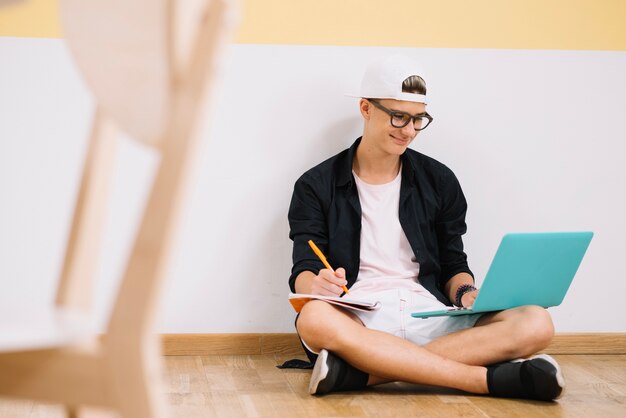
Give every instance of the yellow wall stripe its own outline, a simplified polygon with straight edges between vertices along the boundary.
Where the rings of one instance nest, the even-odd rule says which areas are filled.
[[[4,6],[0,6],[0,36],[31,37],[56,38],[61,36],[60,24],[58,16],[58,0],[27,0],[14,3],[10,2]]]
[[[241,0],[242,22],[235,39],[239,43],[322,45],[386,46],[451,48],[569,49],[574,50],[626,50],[626,0],[620,0],[378,0]],[[23,4],[11,6],[0,12],[0,36],[61,37],[57,14],[58,0],[30,0]]]

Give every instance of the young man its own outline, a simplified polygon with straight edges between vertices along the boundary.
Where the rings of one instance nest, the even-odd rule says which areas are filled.
[[[470,306],[478,293],[463,249],[462,236],[466,231],[466,202],[458,181],[451,170],[433,159],[408,148],[417,135],[433,121],[426,111],[426,86],[413,62],[401,56],[391,56],[367,68],[361,85],[359,109],[364,121],[363,135],[349,148],[308,171],[296,182],[289,212],[294,264],[289,282],[292,292],[340,296],[347,285],[351,297],[382,301],[381,310],[365,313],[342,309],[319,300],[307,302],[297,319],[296,327],[310,360],[315,361],[309,391],[313,394],[356,389],[391,381],[399,381],[442,386],[493,396],[551,400],[559,397],[565,384],[558,364],[548,355],[527,358],[547,346],[554,334],[551,318],[544,308],[528,306],[488,314],[424,319],[414,319],[409,315],[414,311],[439,308],[451,304]],[[326,255],[335,272],[325,268],[308,246],[307,241],[312,239]]]

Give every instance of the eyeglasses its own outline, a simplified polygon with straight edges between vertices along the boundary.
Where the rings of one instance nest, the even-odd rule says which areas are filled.
[[[390,110],[373,99],[368,99],[374,106],[388,114],[390,117],[391,125],[396,128],[402,128],[408,125],[408,124],[412,119],[414,128],[417,131],[424,130],[434,119],[426,112],[414,115],[404,112]]]

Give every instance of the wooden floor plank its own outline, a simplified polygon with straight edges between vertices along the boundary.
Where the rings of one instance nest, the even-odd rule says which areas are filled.
[[[340,393],[317,397],[308,395],[308,384],[311,371],[298,369],[279,369],[275,366],[293,357],[305,359],[302,355],[273,353],[256,355],[172,356],[165,357],[164,390],[174,418],[285,417],[446,417],[492,418],[501,417],[549,417],[588,418],[593,417],[622,418],[626,416],[626,355],[566,355],[554,356],[562,366],[567,382],[566,394],[557,402],[548,403],[535,401],[498,399],[481,396],[474,396],[454,390],[401,383],[392,383],[357,392]],[[63,417],[63,408],[55,405],[0,398],[0,418],[50,418]],[[116,414],[105,411],[90,413],[89,418],[115,418]]]

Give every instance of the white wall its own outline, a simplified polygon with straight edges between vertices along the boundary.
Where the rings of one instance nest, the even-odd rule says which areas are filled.
[[[502,234],[513,231],[593,230],[595,236],[563,305],[551,309],[559,332],[626,332],[626,315],[615,310],[623,305],[626,291],[620,260],[625,256],[626,208],[626,135],[623,120],[626,109],[626,52],[611,52],[333,47],[236,45],[229,50],[204,133],[208,140],[200,156],[177,248],[170,269],[159,330],[166,333],[255,332],[292,332],[294,315],[287,302],[291,244],[286,217],[293,183],[303,171],[351,144],[361,130],[356,101],[342,95],[357,88],[365,64],[381,55],[401,51],[420,60],[426,69],[433,123],[411,146],[448,164],[460,179],[469,202],[468,231],[465,241],[470,263],[480,283]],[[58,274],[93,104],[61,40],[0,38],[0,301],[19,298],[26,303],[42,303],[51,299]],[[99,276],[97,307],[103,320],[124,264],[156,160],[150,152],[124,139],[120,148],[114,193]]]

